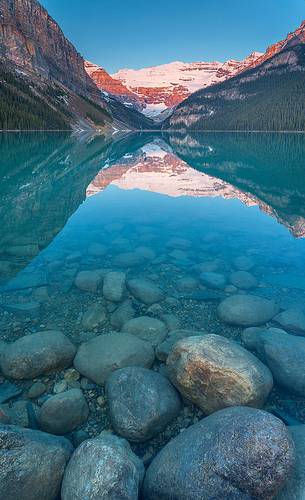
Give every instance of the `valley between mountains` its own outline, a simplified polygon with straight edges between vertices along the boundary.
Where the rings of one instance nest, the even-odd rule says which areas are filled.
[[[64,130],[68,129],[113,131],[120,130],[222,130],[305,131],[305,96],[303,91],[305,82],[305,23],[282,40],[268,47],[265,53],[253,52],[243,60],[183,62],[178,61],[153,67],[138,69],[122,69],[111,75],[104,68],[85,60],[66,37],[57,23],[36,0],[0,0],[0,130]]]

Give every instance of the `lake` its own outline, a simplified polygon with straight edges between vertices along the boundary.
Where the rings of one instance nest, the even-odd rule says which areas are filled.
[[[272,372],[274,387],[260,406],[280,417],[287,425],[305,422],[305,376],[304,372],[305,334],[305,139],[303,134],[231,133],[173,134],[141,133],[109,137],[84,135],[75,137],[64,133],[2,133],[0,137],[1,200],[0,205],[0,341],[11,343],[40,332],[60,331],[77,347],[100,335],[123,331],[151,344],[158,354],[152,365],[154,370],[166,375],[166,341],[177,331],[177,339],[190,336],[190,332],[215,334],[233,340],[259,358]],[[4,368],[2,382],[13,381],[12,395],[1,400],[14,423],[32,426],[39,411],[50,395],[81,388],[89,406],[89,416],[68,432],[94,436],[104,429],[113,429],[103,383],[92,366],[86,367],[79,361],[76,371],[64,365],[55,371],[44,370],[28,372],[19,354],[20,374],[16,365]],[[131,445],[147,464],[168,440],[199,419],[206,413],[199,404],[185,403],[180,413],[159,434]]]

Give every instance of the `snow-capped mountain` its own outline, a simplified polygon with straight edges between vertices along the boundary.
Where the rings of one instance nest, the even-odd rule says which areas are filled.
[[[147,115],[152,116],[158,115],[163,111],[180,103],[195,91],[226,80],[252,66],[263,55],[258,52],[254,52],[243,61],[229,60],[224,63],[216,61],[212,62],[200,62],[186,63],[178,61],[158,66],[145,68],[137,70],[131,69],[123,69],[110,76],[116,81],[120,81],[124,87],[134,94],[136,94],[144,105],[142,112]]]

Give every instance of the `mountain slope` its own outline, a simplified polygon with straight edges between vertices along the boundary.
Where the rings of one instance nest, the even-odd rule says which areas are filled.
[[[5,66],[6,77],[1,83],[1,102],[2,108],[9,108],[16,99],[21,113],[29,118],[22,120],[22,127],[28,128],[45,127],[54,128],[54,118],[56,114],[58,123],[62,127],[77,126],[81,128],[94,127],[115,126],[121,128],[150,128],[152,124],[140,114],[125,107],[121,103],[103,98],[102,94],[85,70],[84,60],[74,47],[66,38],[57,23],[50,17],[45,9],[35,0],[0,0],[0,61]],[[29,111],[29,101],[34,110],[36,101],[37,106],[41,106],[43,100],[46,114],[43,120],[37,120],[36,110],[33,117]],[[3,110],[0,116],[0,127],[5,127],[6,122],[11,121]],[[19,81],[23,87],[28,86],[28,93],[20,89]],[[50,119],[51,109],[54,116]]]
[[[177,129],[186,128],[197,130],[305,130],[305,96],[304,92],[305,78],[305,43],[286,45],[283,49],[257,67],[249,70],[225,82],[195,93],[177,107],[173,114],[164,125],[164,128]]]
[[[230,60],[224,63],[218,62],[197,62],[193,63],[175,62],[158,66],[140,69],[141,70],[126,69],[125,68],[110,76],[116,81],[120,81],[123,86],[137,98],[144,108],[142,112],[150,116],[154,116],[168,108],[175,106],[184,100],[192,93],[202,88],[224,81],[251,66],[262,54],[255,52],[242,61]]]

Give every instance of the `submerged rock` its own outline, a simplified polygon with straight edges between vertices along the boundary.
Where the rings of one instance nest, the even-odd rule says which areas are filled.
[[[87,271],[80,271],[77,275],[75,279],[75,286],[81,290],[93,293],[95,293],[102,282],[102,273],[98,270],[89,270]]]
[[[121,329],[124,324],[134,317],[136,313],[131,300],[125,300],[123,303],[118,306],[112,314],[111,317],[110,322],[113,327],[119,329]]]
[[[52,436],[42,432],[25,429],[15,426],[0,425],[0,498],[4,500],[14,500],[18,499],[27,500],[35,500],[39,499],[50,500],[55,500],[59,494],[62,480],[67,462],[72,454],[73,448],[69,441],[64,438]]]
[[[207,332],[203,331],[188,330],[178,329],[170,332],[168,337],[161,343],[156,347],[156,357],[161,361],[166,361],[169,354],[173,347],[178,341],[188,337],[198,336],[202,336],[207,334]]]
[[[235,258],[233,262],[234,266],[239,270],[246,271],[248,271],[253,268],[255,264],[254,260],[250,257],[245,256],[242,256]]]
[[[202,283],[206,286],[210,288],[216,289],[220,289],[221,290],[225,288],[227,281],[226,277],[222,274],[214,272],[202,272],[200,275],[200,279]]]
[[[138,266],[142,263],[144,259],[143,258],[139,253],[133,252],[127,252],[119,254],[115,257],[114,261],[114,265],[122,268],[126,268]]]
[[[291,475],[289,478],[287,483],[276,498],[276,500],[304,500],[305,496],[305,464],[304,460],[305,452],[305,424],[289,427],[289,432],[290,432],[295,445],[296,453],[296,461]]]
[[[200,407],[204,413],[209,414],[223,408],[231,406],[244,405],[256,407],[262,407],[273,386],[273,380],[269,369],[254,356],[236,343],[218,335],[209,335],[201,337],[190,337],[182,340],[175,344],[167,359],[167,367],[170,379],[182,395]]]
[[[106,389],[109,405],[111,422],[116,432],[131,441],[141,442],[149,439],[157,435],[164,430],[171,420],[179,414],[181,407],[181,402],[177,391],[167,379],[158,373],[144,368],[136,367],[129,367],[118,370],[111,374],[106,383]]]
[[[167,444],[152,462],[147,471],[144,483],[143,496],[146,500],[166,500],[177,499],[190,500],[239,499],[248,500],[252,498],[264,500],[271,499],[277,494],[289,476],[295,459],[293,442],[284,424],[278,419],[267,412],[245,407],[237,407],[219,411],[187,429]]]
[[[245,290],[257,287],[258,283],[257,279],[251,274],[249,272],[245,271],[236,271],[231,274],[229,279],[231,284],[240,289],[244,289]]]
[[[167,335],[167,329],[164,323],[158,319],[152,318],[148,316],[142,316],[137,318],[132,319],[123,325],[122,331],[128,333],[148,342],[153,346],[157,345],[164,340]]]
[[[286,330],[301,335],[305,335],[305,315],[303,311],[299,309],[291,308],[282,312],[274,317],[273,320],[281,326]]]
[[[138,300],[143,303],[147,305],[151,305],[164,299],[164,293],[158,286],[151,282],[145,279],[142,279],[133,279],[128,281],[128,287],[131,294]]]
[[[43,404],[40,411],[39,418],[41,429],[52,434],[63,435],[73,430],[88,419],[89,412],[89,408],[81,390],[79,389],[72,389],[51,397]]]
[[[269,321],[279,312],[279,308],[277,304],[271,300],[269,300],[253,295],[233,295],[221,302],[218,308],[218,315],[223,321],[229,324],[241,326],[255,326],[264,324]]]
[[[92,304],[85,312],[83,315],[82,320],[82,326],[87,330],[92,330],[105,323],[107,319],[105,307],[100,303],[95,303],[97,304]]]
[[[10,344],[7,344],[1,357],[1,367],[3,374],[9,378],[16,379],[31,379],[55,369],[63,369],[71,366],[74,357],[76,352],[76,348],[65,335],[58,331],[44,331],[23,337]]]
[[[247,331],[243,332],[242,339],[246,347],[254,351],[257,355],[270,369],[277,384],[294,394],[305,397],[305,372],[304,368],[305,352],[305,338],[291,335],[279,329],[268,329],[250,333]]]
[[[132,451],[127,441],[103,432],[100,436],[94,439],[84,441],[75,451],[67,467],[62,485],[61,496],[62,500],[95,500],[99,499],[116,500],[120,499],[129,500],[137,500],[144,475],[144,468],[143,464],[140,460]]]
[[[152,346],[147,342],[126,333],[119,333],[115,332],[108,334],[99,336],[85,343],[80,346],[74,360],[74,366],[81,374],[92,380],[97,384],[103,385],[110,373],[119,368],[130,366],[137,366],[150,367],[154,360],[154,352]]]
[[[105,275],[104,279],[103,288],[103,294],[106,300],[114,302],[118,302],[122,301],[126,287],[126,277],[125,273],[121,272],[110,272]]]

